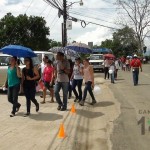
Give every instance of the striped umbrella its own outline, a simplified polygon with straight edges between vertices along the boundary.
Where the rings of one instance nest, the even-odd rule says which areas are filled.
[[[66,55],[70,55],[68,56],[74,57],[78,56],[78,53],[72,50],[65,47],[54,47],[48,50],[49,51],[54,53],[61,52],[65,54]]]
[[[89,46],[83,43],[73,43],[65,47],[79,53],[82,53],[87,54],[92,53],[92,51]]]

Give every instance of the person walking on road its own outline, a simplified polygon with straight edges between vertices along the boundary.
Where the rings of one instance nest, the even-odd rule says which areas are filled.
[[[40,77],[41,75],[41,80],[40,81],[44,83],[43,78],[43,72],[46,66],[49,59],[47,55],[46,54],[43,58],[43,61],[40,66],[41,66],[41,73]],[[40,95],[41,98],[43,98],[43,95]]]
[[[51,101],[49,102],[53,103],[54,101],[54,93],[53,89],[54,81],[53,83],[54,72],[54,68],[52,66],[52,61],[50,60],[49,59],[45,68],[44,67],[43,76],[44,87],[43,90],[43,101],[40,103],[43,104],[45,103],[46,95],[47,88],[50,92],[51,94]],[[41,81],[42,80],[38,81],[41,82]]]
[[[18,112],[21,105],[22,104],[18,103],[18,96],[20,88],[21,71],[21,70],[18,65],[17,61],[17,57],[11,57],[10,60],[10,66],[8,67],[7,74],[7,79],[4,86],[2,87],[8,88],[8,94],[7,92],[8,97],[8,101],[13,105],[11,115],[10,113],[10,117],[14,117],[16,112]]]
[[[104,79],[108,78],[109,80],[109,66],[110,68],[109,59],[107,57],[104,61]]]
[[[115,78],[115,63],[113,59],[112,59],[110,63],[109,74],[110,72],[111,79],[111,83],[116,83],[114,82]]]
[[[126,62],[126,71],[130,71],[130,58],[131,57],[127,56],[126,60],[125,64]]]
[[[88,59],[84,59],[83,62],[84,66],[83,71],[85,83],[85,86],[82,100],[78,103],[82,106],[84,106],[84,103],[87,96],[87,91],[88,91],[92,99],[92,103],[89,104],[94,105],[96,102],[94,95],[92,90],[94,89],[94,74],[93,67],[89,64],[89,60]]]
[[[68,61],[64,58],[64,54],[60,52],[58,52],[56,57],[57,61],[55,71],[55,77],[56,79],[54,91],[55,97],[58,104],[58,108],[56,109],[63,111],[67,110],[67,105],[68,93],[69,79],[68,75],[70,72],[70,65]],[[59,93],[61,88],[62,88],[63,94],[63,103],[60,98],[60,94]]]
[[[80,58],[76,58],[75,61],[75,63],[73,69],[73,73],[71,78],[73,79],[72,86],[73,91],[75,96],[75,98],[74,102],[78,102],[76,101],[80,102],[82,99],[82,89],[83,75],[83,63],[82,65],[81,60]],[[78,88],[78,93],[76,90],[76,85]]]
[[[115,62],[115,79],[116,81],[118,76],[119,64],[118,59],[116,59]]]
[[[142,65],[140,59],[139,60],[136,54],[135,54],[130,64],[130,65],[132,68],[133,80],[134,86],[137,86],[138,85],[139,77],[139,69],[140,67],[142,73]]]
[[[68,92],[69,96],[68,94],[68,99],[71,99],[72,95],[72,77],[71,79],[73,71],[73,65],[74,67],[72,60],[70,59],[68,59],[68,61],[70,65],[70,73],[68,74],[69,80],[69,87]]]
[[[28,57],[24,59],[24,64],[25,62],[26,67],[23,68],[22,73],[22,80],[24,93],[26,98],[26,102],[27,112],[28,113],[24,114],[24,117],[26,117],[30,115],[31,100],[35,105],[36,107],[36,112],[40,111],[39,110],[39,104],[35,98],[36,88],[36,81],[34,81],[40,78],[40,76],[37,68],[33,66],[33,63],[31,58]]]

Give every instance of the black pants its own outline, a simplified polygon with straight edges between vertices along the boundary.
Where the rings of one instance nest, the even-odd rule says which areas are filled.
[[[139,75],[139,68],[135,68],[132,72],[133,72],[133,81],[134,85],[138,85]]]
[[[117,79],[118,75],[118,69],[116,69],[115,72],[115,79]]]
[[[35,95],[36,91],[35,87],[29,87],[31,88],[27,87],[29,88],[25,87],[24,86],[24,91],[26,99],[27,112],[29,112],[30,114],[31,101],[35,104],[36,107],[38,104],[37,100],[35,99]]]
[[[83,96],[83,101],[85,101],[87,95],[87,91],[88,91],[92,99],[92,101],[95,101],[95,99],[92,89],[91,85],[93,84],[91,83],[93,82],[89,81],[85,83],[85,86]]]
[[[79,80],[75,79],[74,78],[72,85],[72,89],[76,97],[77,100],[78,98],[80,102],[82,99],[82,85],[83,79],[77,79]],[[76,89],[76,85],[78,88],[78,94],[76,90]]]
[[[72,86],[69,81],[69,90],[68,88],[69,97],[73,96],[72,95]]]
[[[109,80],[109,67],[105,67],[104,70],[105,78],[104,76],[105,80],[107,76]]]
[[[8,90],[8,94],[7,92],[8,96],[8,101],[13,105],[12,109],[12,113],[15,114],[16,112],[16,107],[17,109],[20,105],[18,102],[18,96],[20,88],[20,84],[16,85],[12,87],[9,87]]]

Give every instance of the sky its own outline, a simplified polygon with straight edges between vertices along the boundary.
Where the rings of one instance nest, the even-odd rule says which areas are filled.
[[[58,10],[54,8],[53,8],[49,5],[43,0],[0,0],[0,18],[2,18],[6,13],[10,12],[15,16],[26,13],[28,15],[43,16],[44,18],[47,22],[47,26],[50,27],[50,37],[48,37],[57,41],[62,41],[61,30],[61,24],[63,20],[62,17],[58,19]],[[117,15],[116,9],[114,4],[114,0],[83,0],[84,5],[80,7],[79,3],[75,3],[75,4],[68,8],[69,15],[76,18],[81,20],[85,20],[87,22],[91,22],[111,27],[118,28],[120,28],[115,25],[115,19]],[[112,38],[112,34],[114,30],[109,28],[105,28],[97,25],[92,24],[88,24],[85,28],[81,27],[81,22],[79,21],[77,22],[73,22],[72,25],[72,30],[68,30],[68,42],[76,41],[78,42],[82,42],[87,44],[89,42],[94,42],[94,44],[101,44],[101,41]],[[68,0],[68,5],[72,2],[77,2],[80,0]],[[62,5],[62,0],[57,0],[60,1]]]

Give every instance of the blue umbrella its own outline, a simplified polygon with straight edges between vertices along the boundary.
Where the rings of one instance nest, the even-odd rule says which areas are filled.
[[[18,45],[9,45],[4,47],[1,49],[1,52],[4,54],[6,54],[18,57],[36,57],[37,55],[29,48]]]
[[[84,54],[92,53],[92,51],[89,46],[83,43],[73,43],[67,46],[66,47],[66,48],[71,49],[79,53],[86,53]]]

